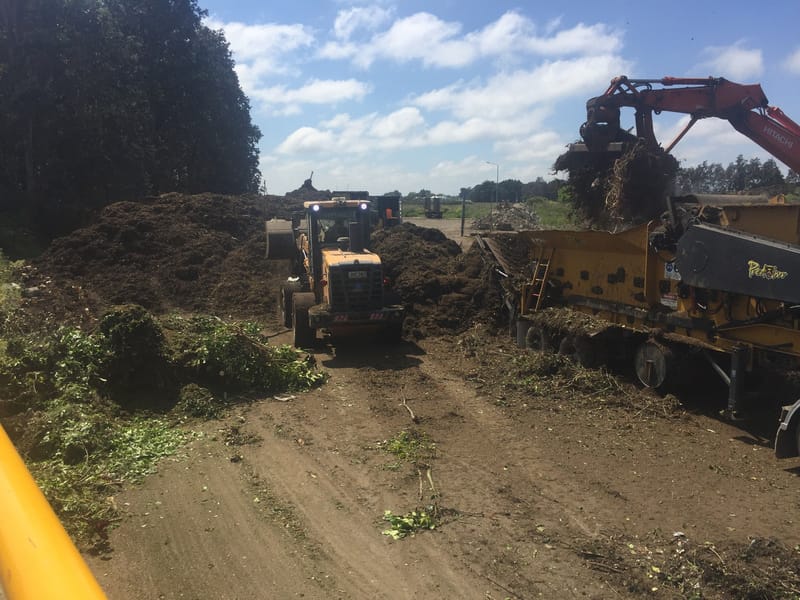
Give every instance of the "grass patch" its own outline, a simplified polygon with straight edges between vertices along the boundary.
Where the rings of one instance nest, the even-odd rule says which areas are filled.
[[[544,229],[575,227],[575,223],[572,214],[572,207],[567,203],[539,197],[529,200],[527,204],[539,218],[540,226]]]
[[[434,458],[436,449],[435,443],[423,432],[413,429],[411,430],[403,430],[390,439],[379,442],[378,447],[404,461],[416,463]]]

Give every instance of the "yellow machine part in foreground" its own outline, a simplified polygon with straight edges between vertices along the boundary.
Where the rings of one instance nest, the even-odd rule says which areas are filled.
[[[8,600],[98,600],[106,597],[34,480],[1,425],[0,428],[0,580]]]

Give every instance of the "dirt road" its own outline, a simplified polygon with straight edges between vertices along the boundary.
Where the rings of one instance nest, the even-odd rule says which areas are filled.
[[[125,517],[110,537],[112,553],[88,561],[111,600],[139,599],[364,598],[621,598],[746,597],[735,593],[763,583],[758,570],[771,576],[779,592],[783,569],[797,567],[799,537],[798,462],[776,462],[766,442],[705,414],[666,409],[662,398],[635,410],[606,398],[566,390],[529,394],[508,385],[507,378],[520,349],[478,330],[459,338],[441,338],[393,347],[321,347],[314,356],[331,377],[323,387],[294,397],[262,399],[235,409],[221,421],[208,423],[182,456],[162,465],[159,474],[114,498]],[[438,515],[437,529],[396,541],[382,535],[384,510],[401,514],[426,506]],[[428,453],[412,462],[386,451],[387,442],[403,432],[424,443]]]

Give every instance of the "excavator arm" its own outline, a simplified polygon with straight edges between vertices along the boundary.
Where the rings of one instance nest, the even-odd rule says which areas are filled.
[[[713,117],[728,120],[734,128],[794,170],[800,172],[800,126],[783,113],[779,108],[770,106],[761,86],[757,84],[738,84],[722,78],[691,78],[633,79],[622,76],[614,79],[603,95],[590,99],[587,103],[587,119],[580,129],[581,136],[589,150],[600,151],[611,143],[631,141],[633,137],[620,126],[621,107],[631,107],[635,109],[636,138],[644,139],[646,143],[654,147],[660,146],[653,131],[653,115],[666,111],[688,114],[691,118],[689,123],[665,150],[669,152],[699,119]]]

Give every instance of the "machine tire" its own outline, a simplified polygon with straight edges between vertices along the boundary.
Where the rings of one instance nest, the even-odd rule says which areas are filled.
[[[394,344],[399,343],[402,339],[403,325],[401,321],[400,323],[393,323],[385,328],[380,336],[380,340],[388,344]]]
[[[307,292],[299,292],[292,295],[292,323],[294,335],[293,338],[294,346],[298,348],[313,347],[316,339],[316,330],[309,325],[308,318],[309,309],[315,302],[313,293]]]
[[[279,319],[287,329],[292,328],[293,324],[293,295],[301,290],[301,285],[297,282],[290,281],[283,284],[280,289],[279,300]]]
[[[558,354],[565,355],[584,368],[596,368],[599,363],[597,353],[590,339],[582,335],[568,335],[561,340],[558,350]]]
[[[528,329],[525,335],[525,347],[535,351],[543,352],[547,353],[552,351],[552,346],[549,337],[546,332],[541,326],[535,325],[531,325]]]
[[[674,361],[672,352],[667,346],[648,339],[637,348],[634,360],[634,365],[637,377],[642,384],[646,387],[657,389],[663,389],[671,373]]]

